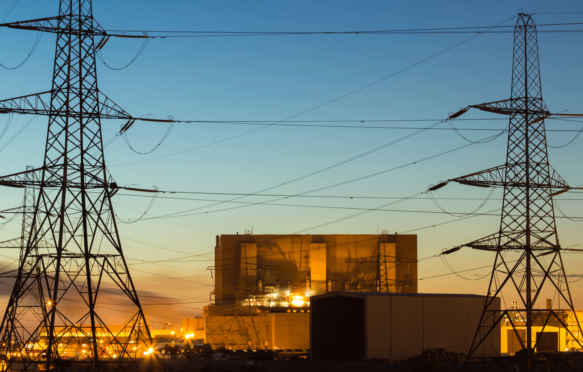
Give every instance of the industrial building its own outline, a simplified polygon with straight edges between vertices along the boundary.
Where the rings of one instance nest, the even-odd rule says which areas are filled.
[[[474,295],[444,294],[363,293],[343,293],[339,292],[316,296],[311,298],[311,351],[313,360],[338,360],[387,359],[397,361],[407,359],[429,348],[443,348],[450,351],[467,353],[472,341],[484,307],[486,297]],[[474,355],[492,357],[500,355],[500,327],[498,327]],[[498,297],[490,310],[500,310],[500,301]]]
[[[314,296],[331,292],[417,293],[417,235],[383,234],[376,235],[266,235],[240,234],[216,236],[215,265],[209,268],[215,280],[215,289],[211,294],[211,305],[205,308],[204,321],[207,342],[214,347],[224,347],[228,349],[255,348],[309,349],[309,323],[310,299]]]
[[[547,299],[547,310],[537,310],[533,312],[532,317],[531,337],[532,347],[536,352],[581,351],[580,343],[583,343],[583,336],[578,331],[579,325],[583,323],[583,312],[579,311],[553,310],[551,304],[552,300]],[[527,337],[526,316],[526,312],[518,308],[517,303],[512,303],[508,313],[504,318],[502,322],[501,333],[501,351],[502,355],[512,356],[522,349],[525,345],[521,345],[521,339],[525,344]]]

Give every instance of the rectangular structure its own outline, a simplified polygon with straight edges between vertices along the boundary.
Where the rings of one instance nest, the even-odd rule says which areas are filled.
[[[373,359],[405,360],[429,348],[443,348],[450,351],[467,353],[471,344],[485,304],[485,297],[474,295],[442,294],[353,293],[330,293],[312,297],[311,302],[311,350],[313,360],[350,360]],[[474,356],[485,356],[492,357],[500,355],[500,327],[498,327]],[[496,298],[492,310],[500,310],[500,300]]]
[[[215,271],[216,304],[228,304],[234,301],[235,295],[226,290],[238,286],[276,292],[279,300],[268,306],[282,306],[281,300],[293,293],[307,297],[333,291],[417,293],[417,235],[383,234],[371,235],[242,235],[218,235],[215,251]],[[244,277],[245,283],[241,283],[241,268],[244,264],[248,267],[270,267],[270,269],[246,270]]]

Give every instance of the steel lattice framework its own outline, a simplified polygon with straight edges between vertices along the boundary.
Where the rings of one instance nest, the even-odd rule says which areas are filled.
[[[56,45],[52,89],[47,92],[0,101],[0,113],[12,113],[46,115],[49,122],[44,162],[41,168],[0,178],[0,185],[16,187],[37,187],[38,191],[25,236],[21,263],[0,329],[0,354],[6,356],[7,369],[11,370],[14,363],[22,364],[24,370],[36,370],[39,363],[47,370],[62,367],[60,361],[66,348],[83,348],[87,356],[85,368],[94,368],[98,362],[112,362],[120,365],[139,356],[151,346],[151,338],[145,317],[123,253],[110,198],[118,186],[107,177],[100,119],[131,119],[133,118],[98,90],[95,36],[104,36],[105,32],[93,17],[91,0],[60,0],[58,17],[13,23],[2,26],[56,33]],[[24,325],[18,315],[22,313],[22,302],[33,287],[41,290],[41,306],[46,310],[34,326]],[[106,324],[107,299],[111,294],[123,296],[113,305],[126,305],[125,309],[132,314],[120,329],[111,330]],[[37,250],[40,241],[50,252],[40,254]]]
[[[574,330],[565,323],[565,314],[574,314],[574,308],[561,256],[553,205],[553,195],[571,189],[568,185],[549,164],[544,119],[551,115],[542,98],[536,26],[529,14],[519,14],[514,31],[514,42],[511,99],[471,106],[451,116],[455,118],[471,108],[510,116],[509,123],[506,164],[443,182],[429,189],[436,190],[451,182],[481,187],[504,187],[504,194],[500,230],[493,234],[463,245],[476,249],[497,252],[483,313],[469,353],[471,357],[505,318],[509,321],[522,347],[526,352],[527,371],[531,371],[531,360],[539,340],[533,340],[532,327],[535,321],[544,327],[551,322],[558,321],[573,339],[578,340],[572,333],[583,334],[578,319]],[[519,333],[509,311],[491,311],[493,303],[504,287],[510,287],[516,290],[525,311],[526,335]],[[555,289],[566,306],[564,310],[536,309],[535,305],[544,286]],[[505,256],[508,251],[518,251],[520,255],[517,261],[509,261]]]

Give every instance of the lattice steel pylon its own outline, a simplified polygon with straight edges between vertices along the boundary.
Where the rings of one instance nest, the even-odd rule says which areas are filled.
[[[38,189],[31,225],[36,227],[28,231],[22,261],[30,264],[30,268],[20,265],[17,276],[0,329],[0,353],[6,357],[6,369],[15,369],[15,362],[25,370],[34,370],[41,363],[46,370],[64,368],[60,361],[68,350],[82,350],[84,368],[90,369],[102,362],[112,362],[119,365],[142,355],[151,345],[151,338],[142,308],[124,256],[110,198],[118,186],[107,176],[100,119],[108,118],[133,120],[133,118],[98,90],[95,52],[105,43],[95,44],[95,37],[107,35],[93,17],[91,0],[60,0],[59,16],[0,25],[14,28],[29,29],[57,34],[52,89],[47,92],[0,101],[0,113],[47,115],[49,123],[43,167],[0,178],[0,185],[15,187],[34,187]],[[20,300],[29,288],[40,283],[46,298],[46,316],[34,326],[19,324],[17,316]],[[129,320],[113,331],[107,324],[108,305],[125,305],[124,311],[132,313]],[[42,240],[47,242],[49,253],[36,254],[35,249]],[[18,332],[24,327],[29,331],[24,335]],[[31,274],[40,270],[40,279]]]
[[[531,371],[531,361],[540,339],[533,340],[533,322],[542,325],[541,335],[549,321],[557,321],[575,338],[565,322],[565,313],[574,314],[574,308],[563,264],[554,215],[553,196],[573,188],[568,185],[549,164],[544,119],[551,115],[542,98],[536,26],[529,14],[519,14],[514,31],[514,48],[511,99],[470,106],[450,116],[456,118],[471,108],[510,116],[508,132],[508,144],[506,161],[504,165],[443,182],[430,188],[432,192],[451,182],[480,187],[503,187],[504,191],[500,230],[493,234],[463,245],[476,249],[497,252],[483,313],[467,358],[474,354],[503,319],[507,319],[526,354],[527,371]],[[525,336],[518,332],[509,310],[496,312],[491,310],[492,305],[504,286],[514,288],[517,292],[525,312],[526,328]],[[535,305],[545,285],[555,289],[566,305],[565,310],[549,309],[537,309]],[[508,251],[517,251],[521,254],[516,262],[509,261],[504,257]],[[577,333],[581,334],[581,327],[577,319]]]
[[[31,232],[37,228],[34,225],[34,213],[36,200],[35,195],[35,188],[31,186],[27,186],[24,190],[24,197],[22,207],[10,212],[22,214],[21,237],[7,241],[14,243],[18,240],[20,242],[19,253],[19,268],[22,267],[22,271],[30,276],[32,285],[26,286],[22,294],[17,300],[17,304],[10,309],[12,313],[6,313],[4,316],[13,319],[14,331],[20,339],[26,339],[29,335],[29,331],[25,325],[27,321],[35,320],[41,324],[41,326],[46,328],[47,324],[47,311],[45,298],[42,285],[40,268],[35,264],[35,258],[39,253],[39,248],[37,244],[31,248],[32,255],[26,256],[27,239]],[[19,269],[0,273],[0,278],[9,278],[18,279]],[[18,352],[21,348],[20,344],[16,344],[12,343],[5,345],[12,352]],[[27,178],[35,175],[28,173]],[[31,170],[32,167],[27,166],[27,170]],[[6,248],[13,248],[10,245]]]

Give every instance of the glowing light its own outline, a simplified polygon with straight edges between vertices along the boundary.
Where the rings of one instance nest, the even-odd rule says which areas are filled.
[[[304,296],[296,294],[294,294],[290,296],[290,302],[292,306],[299,307],[303,306],[305,302],[305,300]]]
[[[171,331],[171,334],[174,335],[176,333],[173,331]]]
[[[117,355],[113,355],[113,358],[117,358]]]

